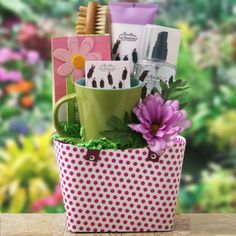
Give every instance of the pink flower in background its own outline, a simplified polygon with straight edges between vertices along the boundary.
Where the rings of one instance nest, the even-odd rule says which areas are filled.
[[[35,50],[28,50],[24,48],[23,48],[19,51],[14,51],[10,48],[0,48],[0,64],[3,64],[8,62],[20,60],[24,60],[30,65],[35,65],[39,63],[40,57],[39,53]]]
[[[33,203],[32,208],[33,212],[37,212],[41,210],[41,208],[42,210],[45,205],[44,203],[44,199],[40,199],[42,200],[39,200]]]
[[[40,56],[42,58],[47,60],[51,58],[51,45],[50,36],[54,34],[52,31],[49,35],[49,32],[44,32],[42,28],[46,28],[41,24],[48,24],[45,22],[41,23],[39,21],[37,25],[33,23],[25,22],[20,25],[19,30],[17,36],[17,40],[18,42],[21,46],[30,50],[35,50],[39,52]]]
[[[0,51],[0,64],[2,64],[10,60],[11,58],[11,52],[12,52],[10,48],[1,48]]]
[[[161,98],[159,94],[156,94],[148,96],[140,103],[134,108],[134,112],[141,124],[130,124],[129,127],[134,131],[142,133],[144,139],[146,140],[150,150],[160,155],[164,152],[166,148],[172,145],[177,135],[185,129],[191,126],[191,122],[187,118],[187,114],[184,110],[180,110],[179,105],[179,101],[175,100],[171,100],[165,101]]]
[[[40,211],[42,209],[46,206],[55,206],[59,205],[62,201],[62,197],[60,185],[57,185],[54,193],[50,196],[39,200],[33,203],[32,208],[33,211],[36,212]]]
[[[20,60],[22,59],[22,55],[18,52],[11,51],[13,50],[10,48],[0,48],[0,64],[3,64],[11,60]]]
[[[23,24],[22,24],[19,31],[18,36],[19,43],[20,42],[24,42],[28,40],[29,38],[33,38],[34,36],[37,32],[37,27],[34,23],[30,23],[28,22]]]
[[[23,79],[22,73],[21,72],[16,70],[11,70],[13,71],[9,71],[8,74],[8,80],[13,81],[15,82],[20,81]]]
[[[89,37],[85,38],[81,44],[80,46],[79,43],[76,37],[68,37],[67,44],[69,50],[63,49],[64,48],[59,48],[54,51],[54,57],[61,61],[65,62],[57,69],[57,73],[61,76],[68,76],[66,75],[72,74],[73,78],[75,79],[80,78],[84,76],[84,71],[85,61],[87,60],[91,60],[95,61],[97,60],[101,60],[101,54],[97,53],[91,53],[92,50],[94,45],[94,41],[93,39]]]
[[[55,206],[59,204],[61,202],[62,198],[61,189],[59,184],[58,186],[57,184],[56,189],[52,196],[49,197],[44,199],[45,205],[51,206]]]
[[[3,68],[0,67],[0,81],[4,81],[7,75],[7,71]]]
[[[40,57],[38,52],[34,50],[29,50],[31,51],[26,52],[26,60],[29,65],[35,65],[39,63]]]
[[[3,68],[0,67],[0,82],[10,81],[13,82],[17,82],[23,80],[23,76],[21,72],[16,70],[8,71]]]

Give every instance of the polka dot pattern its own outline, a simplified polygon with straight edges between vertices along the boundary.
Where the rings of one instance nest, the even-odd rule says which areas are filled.
[[[88,150],[54,140],[54,144],[57,160],[64,203],[66,211],[68,230],[74,232],[109,232],[136,231],[140,232],[145,231],[169,231],[173,229],[173,221],[175,210],[176,200],[178,193],[185,147],[185,139],[179,135],[173,147],[167,149],[163,155],[155,162],[148,160],[149,151],[147,148],[120,150],[100,150],[98,162],[85,159]]]

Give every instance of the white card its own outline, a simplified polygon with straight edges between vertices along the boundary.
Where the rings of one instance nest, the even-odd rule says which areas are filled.
[[[89,87],[97,88],[112,89],[119,89],[130,88],[130,74],[129,61],[86,61],[85,69],[86,81],[86,86]]]

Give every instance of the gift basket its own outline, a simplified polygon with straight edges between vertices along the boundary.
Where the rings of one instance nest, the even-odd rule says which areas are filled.
[[[169,231],[173,229],[173,222],[180,181],[186,141],[179,133],[190,126],[186,111],[182,109],[186,104],[186,82],[175,78],[176,65],[180,40],[180,34],[179,30],[153,24],[158,7],[156,4],[132,3],[111,3],[107,6],[90,1],[87,6],[80,6],[77,16],[76,29],[77,36],[52,37],[52,50],[54,78],[54,89],[53,94],[54,106],[53,117],[56,131],[53,135],[54,148],[56,155],[64,204],[66,212],[68,230],[72,232],[122,232]],[[142,12],[143,18],[138,17]]]

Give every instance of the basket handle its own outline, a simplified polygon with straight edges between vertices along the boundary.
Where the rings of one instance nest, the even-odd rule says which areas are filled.
[[[160,156],[156,154],[156,153],[152,151],[148,148],[148,154],[146,160],[147,161],[158,162],[160,158]]]
[[[84,159],[89,161],[96,162],[100,160],[101,160],[100,154],[100,150],[87,150],[87,152],[85,156],[83,157]]]
[[[96,162],[101,160],[100,154],[100,150],[93,150],[89,149],[91,150],[87,150],[87,152],[85,156],[83,157],[84,159],[89,161]],[[161,157],[154,152],[149,149],[148,150],[148,154],[146,160],[147,161],[158,162],[160,158]]]

